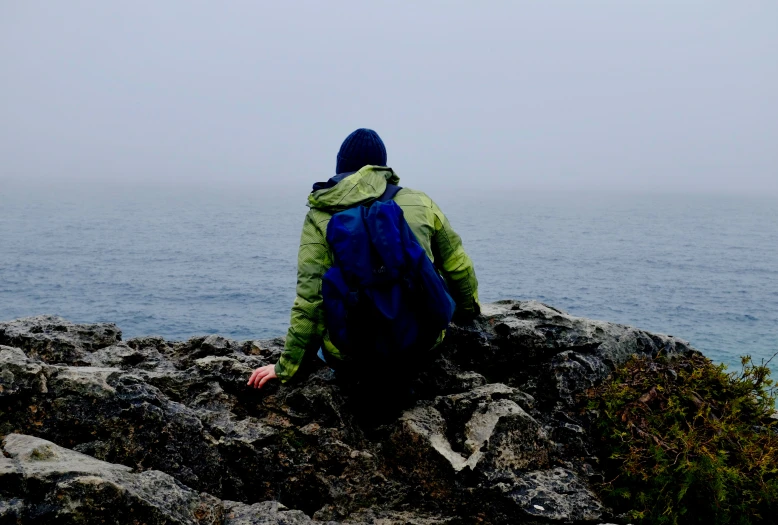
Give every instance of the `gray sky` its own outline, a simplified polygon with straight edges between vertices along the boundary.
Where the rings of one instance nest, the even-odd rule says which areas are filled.
[[[537,1],[533,2],[393,1],[135,1],[131,2],[0,0],[0,180],[64,181],[93,179],[107,186],[119,182],[289,185],[301,187],[333,175],[337,150],[344,137],[358,126],[377,130],[387,145],[389,161],[409,186],[427,189],[440,186],[578,190],[585,189],[778,193],[778,3],[774,1]]]

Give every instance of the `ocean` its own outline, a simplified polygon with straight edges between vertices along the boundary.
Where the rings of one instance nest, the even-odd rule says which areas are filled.
[[[411,185],[427,191],[446,213],[475,263],[481,300],[536,299],[576,315],[622,323],[686,339],[712,359],[739,368],[739,355],[750,354],[759,362],[778,352],[778,197],[707,195],[650,195],[525,192],[518,190],[483,192],[431,189]],[[126,338],[154,334],[175,340],[216,333],[235,339],[267,338],[285,334],[294,295],[297,245],[305,211],[306,189],[253,188],[231,189],[28,187],[0,186],[0,321],[40,314],[55,314],[77,322],[116,322]]]

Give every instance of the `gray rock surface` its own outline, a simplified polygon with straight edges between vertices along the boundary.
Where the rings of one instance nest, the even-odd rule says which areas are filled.
[[[4,438],[2,445],[3,455],[0,459],[0,479],[6,511],[5,521],[24,522],[91,523],[99,522],[114,523],[138,523],[212,524],[224,522],[224,506],[221,501],[207,494],[193,491],[168,474],[153,470],[133,473],[130,467],[101,461],[89,456],[60,447],[46,440],[26,435],[10,434]]]
[[[0,430],[4,454],[0,461],[0,523],[85,522],[295,524],[337,522],[382,523],[599,523],[615,520],[592,493],[588,480],[598,475],[597,461],[578,407],[579,396],[631,356],[693,352],[684,341],[620,325],[575,317],[535,301],[507,301],[484,306],[482,316],[468,326],[451,326],[443,345],[430,354],[413,387],[417,397],[380,426],[368,425],[351,409],[353,401],[335,380],[332,372],[313,358],[288,385],[272,384],[258,392],[245,384],[252,369],[275,362],[283,347],[283,339],[237,342],[213,335],[173,343],[154,336],[121,341],[121,332],[111,324],[77,325],[56,317],[42,316],[0,323]]]
[[[121,332],[116,325],[107,323],[84,325],[71,323],[63,318],[55,316],[37,316],[0,323],[0,345],[24,348],[29,356],[48,363],[85,364],[84,358],[88,352],[107,346],[121,340]]]

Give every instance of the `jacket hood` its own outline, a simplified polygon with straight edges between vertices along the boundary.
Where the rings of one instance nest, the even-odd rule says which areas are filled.
[[[313,191],[308,198],[308,204],[310,208],[323,210],[331,213],[335,213],[352,207],[356,205],[367,203],[376,199],[383,194],[388,184],[398,184],[400,180],[391,168],[379,166],[366,166],[356,172],[347,176],[331,187]]]

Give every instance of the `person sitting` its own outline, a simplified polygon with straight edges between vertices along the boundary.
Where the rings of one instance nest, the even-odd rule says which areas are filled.
[[[284,383],[292,379],[301,367],[305,357],[317,352],[342,377],[354,377],[351,373],[340,374],[353,357],[335,344],[338,338],[328,328],[325,295],[325,276],[335,263],[332,245],[328,241],[328,225],[338,213],[379,202],[395,202],[416,241],[441,278],[456,307],[454,315],[459,320],[480,314],[476,276],[472,261],[463,248],[462,242],[439,207],[423,192],[397,186],[400,179],[387,164],[386,148],[378,133],[361,127],[346,137],[337,155],[336,175],[325,182],[316,182],[308,198],[309,210],[304,220],[298,256],[296,297],[291,310],[291,320],[283,351],[277,363],[257,368],[249,377],[248,386],[261,389],[267,382],[277,378]],[[396,377],[408,376],[406,371],[400,369],[389,372]],[[443,340],[444,331],[440,330],[430,347]]]

